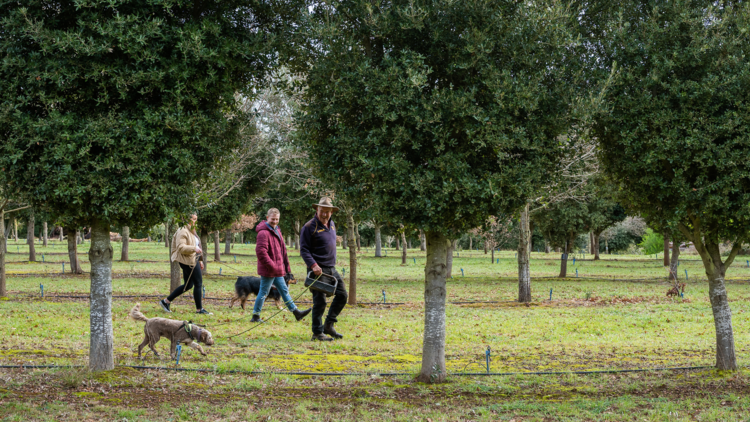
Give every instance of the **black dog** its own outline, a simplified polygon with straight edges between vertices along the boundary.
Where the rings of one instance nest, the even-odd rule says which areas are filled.
[[[238,277],[238,278],[235,284],[235,296],[231,301],[229,307],[232,308],[234,303],[239,299],[241,307],[244,311],[248,295],[251,294],[257,296],[260,290],[261,282],[261,277],[248,276],[246,277]],[[272,298],[279,309],[283,309],[280,293],[273,285],[268,294],[268,298]],[[293,275],[290,273],[284,276],[287,287],[291,284],[297,284],[296,280]]]

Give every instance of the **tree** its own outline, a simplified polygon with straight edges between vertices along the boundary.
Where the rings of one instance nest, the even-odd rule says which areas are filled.
[[[374,6],[368,1],[320,3],[311,13],[310,25],[304,29],[309,38],[304,113],[300,115],[299,137],[310,149],[310,159],[323,181],[335,185],[337,194],[375,203],[386,218],[425,231],[427,242],[427,261],[425,267],[425,324],[420,381],[435,382],[445,380],[445,310],[448,239],[480,225],[489,215],[518,209],[547,175],[558,154],[556,137],[568,126],[569,100],[565,92],[570,67],[564,65],[564,48],[575,45],[567,25],[574,15],[556,3],[451,2],[395,1]]]
[[[90,369],[99,370],[114,368],[111,308],[111,273],[112,249],[109,239],[109,226],[149,227],[164,220],[169,210],[188,211],[196,205],[191,203],[193,182],[202,177],[202,170],[222,161],[238,143],[238,121],[242,121],[237,92],[252,96],[279,62],[278,47],[286,45],[283,35],[301,9],[299,4],[271,0],[252,3],[233,1],[190,3],[115,0],[107,3],[87,0],[54,4],[4,2],[0,8],[3,31],[0,46],[3,56],[0,66],[0,143],[0,183],[40,209],[46,209],[76,225],[91,227]]]
[[[536,226],[543,233],[552,246],[562,248],[561,267],[559,277],[563,278],[567,276],[567,262],[569,253],[573,250],[575,240],[579,234],[587,232],[591,226],[591,215],[587,203],[573,199],[569,199],[550,204],[550,206],[539,211],[532,216]]]
[[[707,274],[716,334],[716,367],[725,370],[737,369],[731,314],[724,277],[750,231],[750,182],[747,158],[750,154],[750,57],[746,33],[750,22],[747,2],[714,2],[660,2],[658,7],[640,2],[614,2],[598,16],[590,32],[596,36],[603,30],[607,35],[591,38],[592,80],[605,80],[613,71],[616,75],[606,95],[607,112],[597,116],[592,129],[601,143],[601,160],[606,172],[618,183],[630,207],[650,221],[666,221],[695,245]],[[723,240],[732,243],[731,253],[723,260],[718,246]]]
[[[596,186],[594,196],[587,201],[587,205],[590,215],[590,230],[593,234],[592,238],[593,242],[594,260],[599,260],[599,241],[603,231],[617,223],[624,220],[627,216],[624,208],[618,203],[611,199],[608,191],[611,185],[604,186]]]
[[[129,261],[129,241],[130,231],[128,226],[122,226],[122,242],[121,261]]]

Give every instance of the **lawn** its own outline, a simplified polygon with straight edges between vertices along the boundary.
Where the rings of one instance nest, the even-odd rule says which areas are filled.
[[[70,365],[74,368],[4,369],[0,374],[0,417],[4,420],[79,420],[89,418],[127,420],[372,420],[511,420],[746,420],[750,415],[746,364],[750,347],[748,306],[750,272],[741,256],[729,270],[727,288],[732,309],[736,348],[742,371],[728,374],[706,369],[656,371],[668,367],[711,367],[714,362],[714,329],[705,276],[697,256],[683,255],[679,267],[682,280],[689,271],[684,298],[668,298],[662,258],[605,254],[599,262],[581,254],[569,262],[567,279],[558,279],[559,254],[531,253],[533,303],[523,307],[514,301],[518,293],[514,252],[498,252],[494,263],[481,251],[459,251],[454,258],[453,277],[448,284],[446,356],[450,382],[436,387],[417,383],[411,380],[420,367],[423,320],[423,252],[409,249],[407,264],[402,266],[399,251],[389,250],[387,258],[374,258],[372,248],[359,253],[358,306],[346,306],[336,327],[345,339],[327,344],[310,341],[310,317],[300,322],[267,302],[262,316],[271,320],[251,330],[250,315],[228,305],[236,275],[255,275],[254,245],[233,245],[232,254],[208,265],[205,306],[214,316],[196,316],[191,294],[179,298],[170,317],[205,324],[217,340],[206,358],[191,349],[183,352],[179,367],[200,372],[137,370],[131,366],[178,367],[168,356],[168,341],[157,343],[162,360],[149,353],[137,360],[137,346],[143,338],[143,323],[127,318],[127,312],[138,301],[147,317],[164,316],[156,301],[168,293],[168,252],[162,243],[131,243],[130,262],[114,262],[113,303],[116,371],[93,375],[78,367],[87,365],[89,275],[62,274],[62,263],[67,261],[66,246],[54,240],[47,248],[37,247],[37,263],[28,263],[27,245],[10,243],[7,261],[9,298],[0,302],[0,365]],[[300,282],[290,288],[301,309],[310,306],[310,294],[303,289],[304,267],[297,251],[290,250],[293,271]],[[575,374],[570,371],[603,371],[635,369],[652,371],[587,374]],[[295,372],[352,374],[336,378],[289,374]],[[485,356],[490,347],[490,372],[513,375],[469,376],[487,371]],[[348,267],[348,251],[339,250],[340,273]],[[79,245],[83,269],[88,272],[87,245]],[[564,374],[531,375],[535,372],[560,372]],[[114,243],[116,258],[121,244]]]

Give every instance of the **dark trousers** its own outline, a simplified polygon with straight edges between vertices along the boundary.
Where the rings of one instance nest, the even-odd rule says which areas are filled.
[[[193,288],[193,295],[197,310],[202,309],[202,274],[198,263],[192,269],[191,267],[182,263],[179,264],[183,272],[184,284],[176,288],[167,298],[171,302],[186,291]]]
[[[337,287],[326,317],[326,322],[334,323],[337,322],[337,317],[347,303],[348,296],[343,279],[334,267],[321,267],[323,273],[334,276],[338,281]],[[323,326],[322,317],[327,305],[326,296],[324,292],[312,291],[313,302],[312,313],[312,330],[313,334],[319,334],[323,333]],[[308,268],[308,274],[312,269]]]

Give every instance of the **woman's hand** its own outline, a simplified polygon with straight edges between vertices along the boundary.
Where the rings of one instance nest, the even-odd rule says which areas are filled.
[[[202,270],[204,270],[204,264],[201,260],[199,263],[201,271]]]
[[[198,246],[196,246],[195,251],[198,254],[202,254],[202,249]]]

